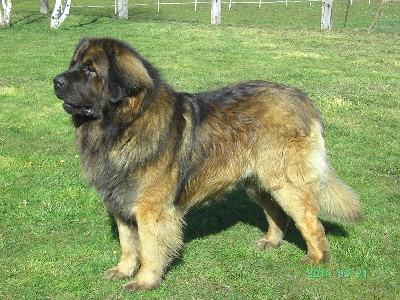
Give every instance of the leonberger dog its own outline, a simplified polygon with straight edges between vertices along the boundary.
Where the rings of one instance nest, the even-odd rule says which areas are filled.
[[[178,92],[165,82],[155,68],[131,47],[123,42],[107,38],[86,38],[78,44],[68,70],[54,78],[55,93],[63,102],[63,109],[71,115],[84,171],[90,184],[97,189],[103,202],[116,221],[122,253],[120,263],[104,273],[104,278],[111,280],[137,276],[123,287],[129,291],[153,289],[160,285],[169,264],[178,254],[183,242],[184,215],[193,206],[206,199],[210,199],[241,184],[248,195],[263,208],[269,225],[266,235],[255,243],[259,249],[270,249],[281,245],[289,217],[293,220],[308,246],[305,261],[315,264],[328,261],[328,243],[318,213],[323,212],[334,218],[346,221],[356,221],[362,216],[357,195],[337,177],[329,164],[324,143],[323,125],[320,114],[306,94],[299,89],[280,84],[263,81],[249,81],[231,85],[210,91],[191,94]]]

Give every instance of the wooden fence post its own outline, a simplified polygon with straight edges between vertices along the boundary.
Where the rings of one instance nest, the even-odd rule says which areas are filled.
[[[331,29],[332,27],[332,9],[334,0],[322,0],[322,5],[321,24],[321,29]]]
[[[211,24],[216,25],[222,24],[221,23],[221,0],[212,0],[211,13]]]
[[[118,17],[124,19],[128,19],[128,0],[118,0],[117,11],[118,9]]]

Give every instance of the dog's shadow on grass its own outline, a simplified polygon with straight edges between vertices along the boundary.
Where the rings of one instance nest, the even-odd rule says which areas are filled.
[[[263,237],[268,228],[268,224],[262,208],[255,202],[248,197],[243,189],[240,188],[230,193],[221,200],[211,201],[209,205],[207,204],[196,207],[187,214],[185,218],[187,224],[185,230],[185,242],[189,242],[196,239],[200,239],[210,235],[214,235],[226,230],[238,223],[244,223],[259,228],[262,233],[259,238]],[[295,245],[303,251],[307,250],[306,244],[299,231],[291,220],[285,234],[284,240]],[[321,220],[327,234],[332,235],[346,237],[348,235],[343,226],[333,222]]]
[[[200,239],[208,236],[217,234],[226,230],[239,223],[243,223],[260,229],[261,233],[257,238],[261,238],[266,232],[268,228],[267,220],[261,207],[248,197],[243,189],[239,188],[218,200],[207,201],[194,208],[185,216],[186,226],[184,230],[184,242],[187,243],[193,240]],[[300,233],[292,221],[290,221],[284,239],[288,242],[295,245],[305,253],[307,249],[306,244]],[[348,235],[343,226],[333,222],[321,220],[327,234],[330,235],[346,237]],[[118,239],[118,230],[115,222],[112,218],[111,223],[111,229],[114,236]]]

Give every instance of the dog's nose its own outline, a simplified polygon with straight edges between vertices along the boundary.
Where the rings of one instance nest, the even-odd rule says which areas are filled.
[[[56,76],[53,80],[54,86],[58,88],[60,88],[64,87],[67,82],[64,76],[63,75],[60,75]]]

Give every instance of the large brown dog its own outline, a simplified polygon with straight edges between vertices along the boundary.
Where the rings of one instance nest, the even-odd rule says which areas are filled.
[[[155,288],[161,283],[165,270],[182,245],[184,215],[193,205],[241,183],[250,196],[261,205],[265,212],[269,225],[267,235],[256,243],[260,249],[269,249],[280,245],[288,222],[288,217],[292,218],[306,242],[308,250],[305,260],[313,264],[328,260],[328,246],[323,227],[317,217],[320,210],[335,218],[353,222],[361,217],[361,210],[355,193],[338,179],[329,164],[324,145],[322,122],[319,113],[307,96],[300,90],[279,84],[261,81],[249,81],[202,93],[192,94],[176,92],[163,80],[155,69],[133,49],[122,42],[110,39],[84,39],[77,47],[68,70],[54,78],[55,93],[62,100],[64,109],[71,114],[82,159],[83,168],[91,184],[97,188],[105,205],[115,217],[118,226],[122,255],[119,264],[105,273],[105,278],[113,280],[131,277],[140,268],[134,280],[123,286],[130,291]]]

